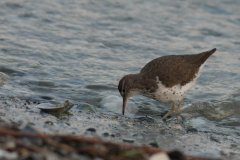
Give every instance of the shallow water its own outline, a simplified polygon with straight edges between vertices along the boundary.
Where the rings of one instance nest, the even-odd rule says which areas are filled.
[[[22,0],[18,1],[8,0],[1,0],[0,5],[0,71],[5,73],[11,77],[1,88],[0,92],[2,96],[12,96],[33,101],[60,103],[67,99],[76,104],[87,103],[98,108],[99,112],[110,112],[99,103],[102,99],[111,96],[120,96],[117,89],[118,82],[123,75],[138,72],[146,63],[155,58],[165,55],[198,53],[217,47],[217,51],[207,62],[195,86],[186,95],[183,105],[182,113],[193,115],[187,123],[200,124],[201,127],[207,126],[206,124],[240,130],[239,124],[240,118],[240,72],[239,68],[240,60],[239,52],[240,48],[240,2],[236,0],[228,1],[224,0],[204,1],[174,1],[161,0],[145,1],[141,0],[127,1],[118,0],[114,1],[107,0],[95,1],[84,0],[58,1],[54,0],[50,1],[42,0],[32,1]],[[134,107],[138,106],[138,112],[134,111],[135,116],[146,115],[153,116],[157,121],[168,110],[171,105],[158,102],[144,97],[139,96],[130,99],[129,102],[135,103]],[[119,114],[119,103],[108,106],[112,114]]]

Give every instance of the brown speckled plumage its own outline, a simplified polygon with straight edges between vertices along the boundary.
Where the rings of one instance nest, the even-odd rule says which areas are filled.
[[[166,87],[171,87],[177,84],[181,84],[183,86],[191,81],[195,78],[196,74],[199,70],[199,68],[216,50],[216,48],[212,49],[212,50],[197,54],[187,55],[176,55],[164,56],[153,60],[144,66],[140,72],[143,76],[144,77],[146,77],[150,79],[156,79],[157,75],[159,79]]]
[[[216,50],[216,48],[212,49],[212,50],[197,54],[185,55],[174,55],[164,56],[153,60],[146,64],[139,73],[135,74],[130,74],[123,77],[119,82],[118,89],[123,98],[123,115],[125,109],[126,103],[128,98],[139,94],[151,98],[156,99],[160,101],[167,102],[172,101],[174,105],[172,109],[165,115],[163,119],[167,119],[165,118],[176,109],[176,102],[179,101],[178,113],[180,108],[185,92],[191,88],[194,84],[199,72],[200,67]]]

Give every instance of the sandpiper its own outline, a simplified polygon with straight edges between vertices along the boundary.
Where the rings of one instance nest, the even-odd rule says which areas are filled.
[[[212,49],[212,50],[197,54],[183,55],[175,55],[163,56],[155,59],[146,64],[139,73],[135,74],[130,74],[123,77],[119,82],[118,89],[120,93],[123,98],[123,103],[122,114],[124,115],[125,108],[128,98],[137,95],[141,95],[163,102],[173,102],[173,107],[163,118],[164,121],[176,108],[176,103],[179,102],[178,107],[177,113],[179,113],[180,109],[185,93],[191,88],[192,88],[197,78],[198,78],[206,60],[216,51],[216,48]]]

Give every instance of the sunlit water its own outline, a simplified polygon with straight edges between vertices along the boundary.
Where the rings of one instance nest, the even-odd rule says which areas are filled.
[[[198,124],[205,128],[206,124],[240,130],[240,54],[240,1],[235,0],[195,1],[180,1],[156,0],[150,1],[136,0],[132,1],[124,0],[115,1],[107,0],[96,1],[86,0],[73,0],[69,1],[59,0],[16,1],[10,0],[1,0],[0,5],[0,71],[7,74],[10,78],[1,88],[0,92],[2,96],[11,96],[43,102],[60,103],[67,99],[76,104],[87,103],[98,108],[98,112],[110,112],[114,114],[121,114],[121,100],[117,88],[118,83],[122,76],[126,74],[139,72],[146,63],[155,58],[165,55],[199,53],[216,47],[218,51],[208,59],[202,73],[196,84],[186,95],[183,105],[182,113],[193,113],[193,118],[188,123]],[[163,112],[170,109],[166,107],[172,104],[165,104],[140,96],[129,100],[129,107],[133,106],[135,110],[127,109],[130,115],[159,115]],[[105,101],[99,103],[104,97]]]

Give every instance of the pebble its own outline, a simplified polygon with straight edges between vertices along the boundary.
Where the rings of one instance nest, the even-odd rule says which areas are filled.
[[[47,121],[44,123],[52,126],[53,124],[53,122],[49,121]]]
[[[96,129],[94,128],[89,128],[85,130],[91,132],[96,133]]]
[[[159,146],[157,142],[150,142],[149,145],[155,148],[159,148]]]
[[[127,138],[123,138],[123,140],[122,138],[123,142],[130,143],[134,143],[135,139]]]
[[[197,133],[199,131],[195,128],[189,128],[188,130],[187,128],[187,133]]]
[[[110,136],[114,138],[115,136],[115,134],[111,134]]]
[[[220,143],[220,141],[219,137],[214,136],[210,136],[210,140]]]

